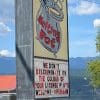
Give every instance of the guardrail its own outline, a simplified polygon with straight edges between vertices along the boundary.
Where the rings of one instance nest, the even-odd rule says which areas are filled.
[[[16,100],[16,93],[0,93],[0,100]]]

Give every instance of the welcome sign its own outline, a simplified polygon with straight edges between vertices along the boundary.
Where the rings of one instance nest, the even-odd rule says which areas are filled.
[[[69,89],[68,70],[68,42],[67,37],[68,39],[67,26],[67,17],[66,0],[33,0],[33,14],[34,32],[34,71],[35,75],[34,77],[35,81],[34,85],[35,89],[35,98],[41,98],[58,97],[62,97],[69,96]]]

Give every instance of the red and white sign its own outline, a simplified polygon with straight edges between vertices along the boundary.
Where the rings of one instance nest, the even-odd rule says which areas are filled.
[[[55,97],[64,97],[69,96],[69,87],[68,74],[68,70],[65,69],[68,69],[68,63],[63,61],[59,61],[51,60],[43,59],[35,58],[34,60],[34,64],[35,82],[34,86],[35,88],[35,98],[40,98]]]
[[[69,95],[69,89],[68,70],[68,58],[69,60],[68,53],[68,41],[67,18],[67,11],[66,6],[67,0],[33,0],[33,15],[34,39],[33,49],[34,59],[33,57],[34,63],[34,82],[35,96],[36,100],[37,98],[41,100],[43,98],[64,97],[68,97]]]

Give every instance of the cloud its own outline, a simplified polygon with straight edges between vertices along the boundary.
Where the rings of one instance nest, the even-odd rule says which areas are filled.
[[[100,6],[97,4],[93,2],[84,1],[80,1],[79,4],[78,3],[75,7],[71,6],[69,8],[69,13],[71,13],[79,15],[89,15],[93,14],[100,13]]]
[[[6,25],[2,22],[0,22],[0,34],[2,34],[6,33],[11,32],[11,29]]]
[[[95,19],[93,22],[95,28],[100,28],[100,19]]]
[[[1,50],[0,52],[0,56],[9,57],[15,57],[15,52],[11,52],[7,50]]]
[[[0,21],[2,21],[6,23],[10,23],[8,22],[12,23],[10,22],[15,23],[15,16],[14,18],[15,15],[14,10],[15,12],[15,8],[14,5],[15,7],[14,2],[16,0],[0,0]]]

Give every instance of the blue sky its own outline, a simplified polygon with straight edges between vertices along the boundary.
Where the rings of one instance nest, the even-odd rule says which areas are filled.
[[[100,1],[98,0],[68,0],[69,14],[69,51],[70,57],[90,57],[95,56],[97,55],[95,46],[96,28],[96,27],[100,27]],[[15,23],[14,0],[0,0],[0,55],[5,56],[15,56]]]
[[[15,20],[14,5],[14,0],[0,0],[0,55],[5,56],[9,56],[7,57],[12,56],[10,57],[15,56]]]
[[[100,1],[98,0],[69,0],[69,5],[68,3],[69,11],[69,48],[70,46],[69,51],[70,57],[92,57],[97,55],[95,45],[95,39],[97,34],[96,33],[97,30],[96,27],[100,27]]]

